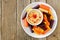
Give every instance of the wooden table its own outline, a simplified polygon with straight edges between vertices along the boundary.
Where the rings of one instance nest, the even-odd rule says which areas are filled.
[[[60,40],[60,0],[0,0],[0,40]],[[58,18],[58,24],[56,30],[53,32],[55,33],[53,33],[49,36],[45,38],[41,39],[33,38],[27,35],[24,31],[21,26],[20,19],[21,13],[24,8],[29,4],[33,2],[45,2],[49,4],[56,10]]]

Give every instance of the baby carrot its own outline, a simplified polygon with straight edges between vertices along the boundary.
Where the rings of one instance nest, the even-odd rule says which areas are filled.
[[[40,4],[40,8],[42,8],[48,11],[49,11],[50,7],[47,6],[43,4]]]
[[[49,25],[51,24],[49,22],[46,15],[44,13],[44,20],[48,26]]]
[[[42,28],[38,27],[33,27],[33,29],[34,33],[39,34],[43,34],[44,30]]]
[[[43,23],[45,23],[45,27],[50,30],[49,24],[48,26],[46,22]]]
[[[23,20],[25,27],[28,27],[28,23],[26,19],[27,18],[23,19]]]
[[[50,9],[48,12],[51,16],[50,15],[50,19],[53,19],[52,13]]]

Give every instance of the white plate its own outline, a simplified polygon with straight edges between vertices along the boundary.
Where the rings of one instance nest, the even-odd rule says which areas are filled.
[[[56,29],[57,25],[57,18],[56,11],[48,4],[41,2],[34,2],[30,4],[22,11],[21,17],[20,15],[21,19],[20,18],[22,27],[26,33],[30,36],[31,36],[35,38],[43,38],[48,36],[52,33],[54,33],[52,32]],[[22,18],[26,12],[26,9],[29,7],[34,7],[39,4],[43,4],[49,6],[51,8],[52,14],[54,17],[54,23],[52,29],[45,34],[43,36],[42,34],[40,35],[34,34],[36,33],[31,33],[29,26],[28,28],[24,27],[24,22],[23,24]],[[23,35],[23,34],[22,33],[22,35]]]

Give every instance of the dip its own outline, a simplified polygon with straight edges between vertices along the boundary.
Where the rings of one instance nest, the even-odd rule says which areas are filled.
[[[30,10],[27,14],[27,20],[29,24],[33,25],[37,25],[41,23],[43,19],[43,15],[40,10],[36,9],[34,9]]]

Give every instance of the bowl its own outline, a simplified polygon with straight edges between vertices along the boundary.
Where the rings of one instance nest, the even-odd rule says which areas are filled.
[[[20,15],[21,19],[20,17],[21,25],[22,27],[26,34],[27,34],[32,37],[37,38],[43,38],[48,36],[53,33],[57,26],[57,16],[56,12],[53,8],[53,6],[52,8],[49,4],[42,2],[34,2],[25,7],[23,11],[22,12],[21,17]],[[48,32],[43,35],[42,34],[40,35],[34,34],[36,33],[31,33],[30,28],[29,30],[29,26],[28,28],[24,27],[23,20],[22,22],[22,17],[25,15],[26,11],[25,10],[29,7],[34,7],[39,4],[43,4],[49,6],[52,12],[52,14],[54,18],[54,23],[52,27]]]
[[[38,9],[33,9],[31,10],[27,13],[27,16],[26,19],[27,19],[27,21],[30,25],[39,25],[43,21],[43,15],[42,12],[39,10]],[[29,16],[28,15],[30,15],[31,16],[30,13],[31,11],[33,11],[38,13],[35,13],[35,15],[36,17],[33,17],[33,13],[31,13],[32,14],[32,18],[29,18]],[[36,19],[39,19],[39,21],[36,21]],[[31,20],[35,20],[35,21],[31,21]],[[39,18],[40,15],[40,18]],[[28,18],[29,18],[29,19]],[[30,19],[31,19],[31,20]],[[30,21],[29,21],[30,20]],[[35,21],[36,21],[36,22]],[[35,23],[34,22],[35,22]]]

